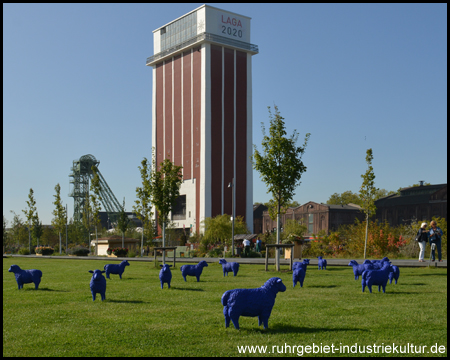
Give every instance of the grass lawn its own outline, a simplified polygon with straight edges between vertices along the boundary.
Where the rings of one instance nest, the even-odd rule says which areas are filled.
[[[419,345],[426,355],[432,355],[436,347],[446,351],[435,355],[447,356],[447,268],[401,268],[398,284],[387,285],[385,295],[374,286],[373,293],[361,293],[361,280],[354,280],[352,267],[330,267],[320,272],[316,266],[309,266],[303,288],[292,286],[292,272],[264,272],[264,265],[241,265],[237,277],[229,276],[224,278],[220,264],[211,264],[204,269],[199,284],[193,276],[183,280],[178,263],[173,272],[171,288],[160,289],[159,272],[152,262],[130,262],[120,281],[119,275],[111,275],[112,280],[107,280],[106,300],[102,302],[99,294],[93,303],[89,285],[91,275],[88,270],[103,269],[104,264],[117,262],[109,260],[74,260],[27,258],[3,258],[3,356],[242,356],[237,346],[267,346],[266,353],[250,354],[247,347],[245,356],[266,355],[309,356],[362,356],[358,353],[347,353],[355,350],[355,344],[372,355],[385,356],[423,356],[423,354],[411,354],[412,350],[419,351]],[[288,290],[278,294],[269,322],[269,330],[258,327],[258,318],[240,317],[240,331],[235,330],[232,324],[226,329],[220,300],[223,293],[228,289],[261,287],[268,278],[276,276],[281,277]],[[38,290],[34,291],[34,284],[25,284],[23,289],[19,290],[13,273],[7,272],[11,264],[17,264],[23,269],[39,269],[44,273]],[[307,353],[309,344],[314,351],[328,350],[329,354]],[[407,354],[396,353],[404,350],[410,350]]]

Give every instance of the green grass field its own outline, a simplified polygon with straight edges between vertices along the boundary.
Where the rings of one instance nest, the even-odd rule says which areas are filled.
[[[91,275],[88,270],[101,269],[112,260],[71,260],[28,258],[3,258],[3,356],[243,356],[237,346],[267,346],[265,353],[250,354],[247,347],[245,356],[299,356],[348,356],[374,355],[383,356],[421,356],[425,354],[411,354],[411,344],[428,355],[437,347],[446,352],[435,355],[447,356],[447,269],[433,268],[400,268],[399,284],[387,285],[385,295],[374,286],[372,294],[361,292],[361,280],[355,280],[351,267],[330,267],[325,271],[320,271],[314,266],[309,266],[303,288],[292,286],[292,273],[285,268],[280,274],[274,271],[265,272],[263,265],[241,265],[238,276],[223,277],[222,268],[218,263],[205,268],[198,284],[193,276],[184,282],[178,265],[173,271],[172,287],[161,289],[158,276],[159,272],[152,262],[130,262],[121,281],[116,274],[107,283],[106,300],[102,303],[100,296],[93,302],[89,287]],[[231,325],[226,329],[220,300],[223,293],[228,289],[260,287],[268,278],[280,276],[287,288],[286,292],[278,294],[269,322],[269,330],[258,327],[257,318],[240,317],[240,332]],[[13,274],[7,271],[13,263],[24,269],[40,269],[44,274],[38,291],[34,291],[34,284],[27,284],[19,291]],[[366,354],[352,353],[355,344],[361,347],[365,346]],[[329,353],[306,353],[308,344],[315,351],[328,349]],[[391,346],[390,354],[382,353],[383,347],[374,346]],[[410,350],[408,354],[394,353],[405,350],[405,346]]]

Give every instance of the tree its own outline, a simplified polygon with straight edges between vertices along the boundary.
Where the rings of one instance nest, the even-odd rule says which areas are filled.
[[[100,183],[100,179],[95,167],[92,165],[91,169],[93,173],[93,178],[91,182],[90,190],[94,193],[90,195],[93,221],[95,227],[96,241],[96,246],[95,255],[98,255],[98,234],[97,229],[100,222],[99,216],[99,212],[101,208],[101,203],[100,203],[102,199],[100,195],[101,188]]]
[[[36,211],[36,215],[33,219],[33,224],[32,231],[33,235],[36,239],[37,240],[36,245],[38,248],[41,235],[42,237],[43,232],[43,228],[42,221],[39,220],[39,217],[37,212]]]
[[[207,244],[213,244],[217,242],[225,242],[230,239],[231,241],[232,233],[232,224],[230,219],[230,215],[224,214],[222,215],[218,215],[213,218],[208,217],[203,220],[202,224],[205,230],[204,232],[203,241]],[[237,216],[235,220],[235,234],[248,234],[249,231],[245,222],[242,216]]]
[[[263,153],[260,153],[254,144],[254,153],[252,156],[253,168],[259,172],[262,179],[266,184],[276,206],[277,216],[277,244],[280,244],[280,215],[282,207],[284,207],[292,200],[296,187],[300,185],[300,179],[306,167],[301,160],[303,154],[310,136],[310,132],[306,134],[303,146],[297,147],[296,143],[299,135],[295,129],[293,133],[290,137],[286,137],[287,133],[285,127],[284,119],[280,114],[277,106],[274,105],[275,113],[273,115],[269,106],[270,122],[269,137],[265,133],[265,128],[262,122],[262,128],[264,137],[262,143]],[[276,255],[276,266],[278,272],[279,270],[279,253],[277,250]]]
[[[356,204],[361,206],[362,202],[358,194],[351,191],[346,191],[340,194],[338,193],[333,193],[327,201],[327,204],[332,205],[345,205],[351,203]]]
[[[65,207],[62,204],[60,193],[61,188],[59,182],[55,187],[56,195],[52,195],[55,197],[55,201],[52,203],[56,206],[52,213],[54,217],[51,222],[55,230],[59,235],[59,252],[61,255],[61,232],[64,231],[67,220],[66,218],[67,216]]]
[[[34,199],[34,192],[32,188],[31,187],[29,193],[28,198],[30,199],[26,202],[29,208],[21,211],[25,214],[28,226],[29,240],[29,251],[31,254],[31,233],[33,225],[33,220],[35,216],[36,210],[36,202]]]
[[[7,225],[7,221],[4,215],[3,216],[3,253],[5,253],[5,247],[7,243],[7,241],[8,235],[6,229]]]
[[[168,218],[169,214],[172,210],[179,195],[179,191],[182,181],[182,166],[175,166],[169,159],[165,159],[159,166],[159,170],[157,170],[156,163],[156,155],[153,149],[152,169],[149,189],[149,193],[153,203],[158,212],[158,222],[162,229],[163,248],[165,245],[165,226],[169,219]],[[165,260],[165,253],[163,250],[163,263]]]
[[[125,211],[125,199],[124,197],[122,209],[117,219],[117,226],[122,232],[122,248],[124,248],[124,235],[128,227],[130,221]]]
[[[13,220],[11,225],[10,236],[12,242],[11,245],[15,245],[14,247],[20,248],[19,247],[25,244],[27,232],[24,224],[22,220],[19,215],[17,215],[14,211],[10,211],[13,215]]]
[[[142,187],[136,187],[136,191],[137,199],[134,206],[133,205],[133,210],[138,218],[142,221],[143,227],[141,242],[141,257],[143,253],[143,244],[144,232],[148,239],[153,239],[153,228],[154,230],[152,219],[153,214],[152,210],[151,201],[150,191],[151,179],[151,170],[148,165],[148,160],[144,157],[141,163],[142,167],[138,166],[141,174],[142,183]]]
[[[368,164],[368,168],[365,173],[366,174],[361,175],[363,182],[360,189],[359,195],[362,203],[361,207],[366,216],[366,229],[365,238],[364,255],[364,259],[366,259],[366,254],[368,234],[369,222],[370,217],[375,214],[376,208],[375,203],[374,205],[376,193],[380,190],[374,186],[374,182],[375,176],[372,165],[373,155],[371,148],[366,151],[366,163]]]

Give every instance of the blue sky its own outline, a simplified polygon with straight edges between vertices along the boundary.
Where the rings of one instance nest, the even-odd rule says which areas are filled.
[[[288,133],[297,129],[301,146],[305,133],[312,133],[303,160],[307,168],[293,198],[302,204],[309,201],[324,202],[335,192],[358,191],[362,181],[360,175],[366,171],[365,155],[368,148],[373,148],[375,185],[390,191],[423,181],[435,184],[447,182],[447,4],[271,4],[208,4],[216,7],[251,17],[251,42],[259,46],[259,53],[253,57],[253,142],[261,149],[261,122],[269,123],[267,107],[276,104],[285,120]],[[131,212],[135,197],[135,188],[141,184],[138,167],[143,157],[151,158],[152,70],[145,66],[146,58],[153,55],[153,30],[203,4],[149,4],[3,4],[3,213],[9,222],[13,219],[10,209],[23,216],[30,187],[34,190],[39,215],[44,224],[49,224],[52,218],[54,186],[60,183],[63,205],[68,204],[70,217],[73,213],[73,198],[69,197],[69,175],[72,161],[86,154],[93,154],[100,162],[99,168],[120,203],[126,197],[126,210]],[[258,174],[254,172],[254,202],[264,202],[271,199]]]

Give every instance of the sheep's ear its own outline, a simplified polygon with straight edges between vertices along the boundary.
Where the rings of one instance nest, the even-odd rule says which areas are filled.
[[[172,265],[168,265],[168,267],[172,267]]]
[[[106,272],[105,271],[101,271],[102,274]]]
[[[278,279],[277,282],[277,283],[282,282],[282,279]]]
[[[93,271],[91,270],[87,271],[90,273],[93,273]]]
[[[163,266],[161,263],[160,265],[161,269]]]

